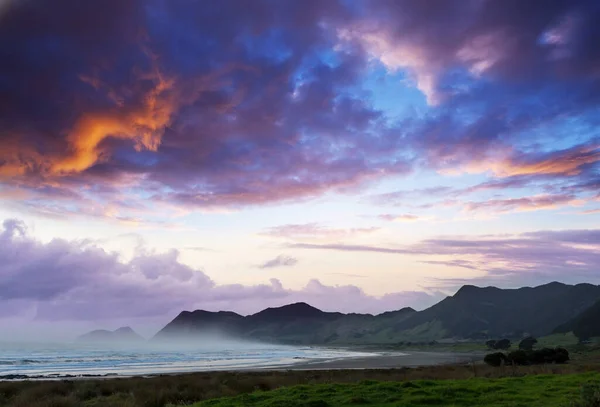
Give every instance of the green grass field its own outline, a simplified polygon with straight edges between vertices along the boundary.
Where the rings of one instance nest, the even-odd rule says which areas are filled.
[[[441,381],[425,380],[405,382],[387,382],[365,381],[353,384],[329,384],[301,385],[269,391],[261,391],[234,397],[210,400],[194,404],[194,407],[340,407],[352,406],[397,407],[437,406],[472,407],[476,406],[495,407],[529,407],[536,406],[550,407],[554,406],[567,407],[579,398],[582,386],[587,383],[600,381],[600,373],[588,373],[569,375],[542,375],[495,379],[487,379],[479,378],[463,380],[447,380]]]

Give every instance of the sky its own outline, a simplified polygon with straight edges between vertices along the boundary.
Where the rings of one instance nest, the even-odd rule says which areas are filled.
[[[302,0],[88,0],[4,0],[0,2],[0,312],[0,331],[7,337],[31,337],[129,325],[148,336],[184,309],[229,310],[247,314],[301,300],[328,311],[377,313],[409,306],[422,310],[467,284],[504,287],[534,286],[554,281],[600,283],[600,10],[596,0]]]

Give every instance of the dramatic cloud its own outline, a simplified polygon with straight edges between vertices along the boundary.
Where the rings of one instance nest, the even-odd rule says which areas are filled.
[[[298,260],[293,257],[284,255],[280,255],[275,258],[270,260],[269,260],[262,264],[257,267],[264,269],[268,268],[287,267],[293,266],[297,264]]]
[[[553,77],[570,78],[582,85],[588,78],[596,76],[600,53],[594,45],[593,38],[598,38],[599,32],[595,21],[600,11],[595,1],[554,1],[536,0],[528,2],[526,7],[519,1],[494,2],[437,0],[424,3],[408,1],[382,1],[370,6],[369,17],[362,21],[348,23],[337,31],[341,41],[355,41],[362,45],[372,57],[378,59],[391,70],[408,70],[431,104],[441,103],[459,89],[448,85],[445,76],[452,67],[461,67],[474,79],[485,77],[516,83],[526,80],[542,83],[551,81]]]
[[[241,1],[208,2],[115,0],[89,2],[36,0],[11,3],[0,16],[0,59],[7,62],[1,66],[0,136],[3,148],[0,152],[1,199],[46,216],[69,216],[92,207],[110,208],[84,215],[142,224],[156,209],[173,214],[188,210],[218,210],[312,198],[330,191],[347,192],[387,176],[412,174],[415,168],[435,169],[441,173],[479,172],[497,178],[542,174],[559,178],[579,176],[600,162],[598,139],[590,130],[575,137],[563,124],[575,120],[579,129],[593,128],[600,87],[597,19],[600,12],[595,0],[478,2],[474,1],[379,1],[371,5],[341,1]],[[431,105],[414,116],[379,107],[376,94],[367,84],[376,70],[373,60],[383,63],[393,77],[410,77]],[[47,199],[48,189],[65,190],[72,197]],[[554,148],[553,141],[570,140]]]
[[[406,257],[415,267],[457,270],[479,282],[519,285],[551,280],[596,281],[599,263],[595,230],[522,233],[530,222],[514,225],[491,219],[516,212],[536,211],[536,229],[560,227],[553,216],[570,216],[559,224],[578,229],[597,219],[600,185],[600,3],[596,0],[381,0],[369,2],[338,0],[225,0],[219,1],[149,0],[23,0],[4,3],[0,9],[0,202],[5,217],[42,217],[44,239],[65,234],[59,225],[72,223],[69,233],[101,234],[97,225],[165,230],[148,238],[163,248],[174,229],[196,237],[216,231],[214,247],[243,257],[251,234],[293,256],[239,261],[251,269],[292,266],[300,249]],[[327,286],[313,279],[302,289],[285,289],[279,280],[249,286],[216,284],[207,274],[182,262],[177,251],[158,254],[140,248],[129,262],[86,241],[56,239],[46,243],[31,238],[20,222],[6,222],[0,243],[0,317],[13,310],[42,319],[152,318],[191,308],[230,309],[247,312],[302,299],[329,310],[372,311],[431,302],[430,294],[409,292],[374,298],[355,286]],[[439,233],[460,229],[464,236],[433,238],[439,231],[418,227],[421,241],[410,242],[408,233],[383,221],[411,222],[440,219]],[[183,257],[212,264],[219,256],[202,248],[214,242],[197,239],[182,243]],[[378,223],[379,228],[344,223],[361,214]],[[284,205],[309,201],[317,216]],[[331,272],[363,277],[365,270],[333,268]],[[278,204],[271,219],[263,207]],[[441,286],[457,284],[457,279],[434,282]],[[489,226],[491,236],[477,235]]]
[[[300,5],[258,1],[245,8],[237,2],[218,6],[205,3],[116,1],[96,2],[83,10],[75,1],[66,0],[55,6],[43,1],[17,3],[2,17],[0,55],[12,63],[3,65],[2,74],[10,84],[0,107],[3,145],[0,172],[7,184],[34,192],[41,184],[87,189],[89,199],[113,201],[115,191],[99,194],[94,188],[128,188],[131,196],[143,190],[153,201],[194,208],[224,207],[255,204],[314,196],[331,189],[343,189],[386,174],[405,173],[410,169],[404,157],[381,157],[378,153],[387,147],[386,141],[372,133],[382,126],[379,113],[366,102],[344,90],[355,85],[365,65],[358,55],[340,52],[334,65],[325,62],[322,57],[327,48],[327,25],[346,13],[339,4],[308,1]],[[25,95],[44,95],[33,104],[22,100]],[[362,156],[349,154],[357,148],[366,151]],[[85,203],[72,199],[70,207]]]
[[[392,293],[381,297],[369,296],[358,287],[350,285],[328,286],[313,278],[302,290],[285,289],[276,278],[268,284],[245,286],[237,284],[217,285],[204,272],[181,263],[176,251],[164,253],[139,252],[130,262],[122,262],[116,254],[109,253],[89,243],[56,239],[48,243],[42,243],[29,237],[26,228],[20,221],[6,220],[0,237],[0,309],[33,310],[38,320],[110,320],[131,318],[166,317],[185,309],[231,310],[245,313],[254,312],[266,307],[301,301],[305,301],[327,310],[362,312],[378,312],[410,306],[420,308],[433,304],[437,297],[421,292]],[[296,259],[281,256],[271,262],[279,261],[280,265],[291,265]],[[15,317],[13,311],[0,317]]]

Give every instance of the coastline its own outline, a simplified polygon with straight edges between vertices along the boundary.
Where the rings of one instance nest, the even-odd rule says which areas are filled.
[[[288,370],[304,370],[371,369],[388,369],[414,367],[421,367],[473,363],[483,360],[484,353],[453,352],[417,351],[409,351],[405,352],[383,352],[370,356],[349,357],[347,358],[323,360],[316,360],[300,362],[284,368]]]
[[[100,374],[45,374],[35,375],[13,374],[0,376],[0,381],[41,380],[103,380],[138,377],[149,378],[163,376],[175,376],[199,373],[234,372],[263,372],[335,370],[357,370],[410,368],[449,365],[471,364],[482,360],[483,354],[473,353],[411,351],[407,352],[391,352],[373,352],[373,355],[325,359],[305,359],[287,364],[274,363],[256,366],[230,366],[222,368],[202,369],[192,369],[183,371],[165,372],[148,372],[137,374],[120,374],[116,373]]]

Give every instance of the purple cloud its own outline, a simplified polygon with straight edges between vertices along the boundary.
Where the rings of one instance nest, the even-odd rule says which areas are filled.
[[[565,206],[580,206],[586,203],[572,195],[539,195],[537,196],[516,198],[498,199],[491,199],[479,202],[467,202],[463,208],[468,212],[479,212],[487,214],[494,213],[503,213],[519,211],[524,211],[547,210]]]
[[[379,227],[355,228],[347,228],[349,229],[327,227],[318,223],[308,223],[304,224],[290,224],[271,227],[260,233],[265,236],[297,240],[333,239],[345,238],[365,234],[373,233],[380,229]]]
[[[284,255],[280,255],[258,266],[258,268],[264,269],[268,268],[287,267],[293,266],[297,264],[298,260],[293,257]]]
[[[597,272],[600,266],[600,232],[596,230],[567,230],[563,231],[545,231],[531,232],[513,236],[485,236],[427,239],[414,244],[392,248],[387,247],[341,244],[308,244],[302,243],[292,244],[293,248],[320,250],[331,250],[345,252],[364,252],[411,256],[424,259],[420,261],[428,264],[463,268],[479,271],[482,276],[474,278],[471,284],[478,284],[506,286],[535,285],[557,280],[568,282],[600,282],[600,276]],[[447,287],[456,288],[456,284],[449,280]],[[470,279],[462,279],[464,284]]]
[[[255,312],[267,307],[300,301],[305,301],[326,310],[376,313],[408,306],[420,308],[433,304],[439,295],[422,292],[407,292],[393,293],[378,297],[368,295],[360,288],[352,285],[328,286],[314,279],[300,290],[285,289],[279,280],[273,279],[268,283],[246,286],[239,284],[218,285],[201,270],[179,262],[177,250],[165,253],[139,252],[128,262],[121,262],[116,254],[109,253],[87,242],[70,241],[58,239],[43,243],[29,237],[24,224],[15,220],[5,220],[0,238],[0,309],[18,309],[25,315],[32,312],[38,320],[108,321],[144,318],[167,319],[184,309],[231,310],[244,313]],[[295,259],[282,256],[279,261],[288,265]],[[14,312],[0,313],[0,317],[15,317]]]
[[[435,1],[425,5],[408,1],[381,1],[366,9],[340,1],[273,2],[258,0],[249,8],[229,0],[223,4],[149,1],[93,1],[84,9],[74,0],[58,2],[16,2],[0,16],[0,59],[8,61],[0,69],[2,75],[0,178],[7,191],[2,198],[47,216],[68,216],[92,207],[109,207],[110,211],[84,214],[140,224],[155,207],[211,210],[309,199],[331,191],[350,191],[386,176],[405,175],[420,167],[446,172],[487,172],[498,179],[539,173],[560,178],[582,176],[600,161],[597,142],[588,137],[579,145],[558,149],[541,147],[549,141],[530,138],[553,121],[574,118],[593,126],[587,115],[599,102],[597,4],[591,0],[574,1],[490,2]],[[395,114],[375,107],[371,96],[362,86],[372,72],[372,56],[391,70],[399,69],[411,76],[433,105],[425,114],[391,120]],[[558,132],[551,140],[564,138]]]
[[[336,244],[321,244],[299,243],[294,243],[287,246],[291,248],[310,249],[319,249],[340,251],[355,252],[373,252],[377,253],[400,254],[409,254],[413,253],[409,250],[399,248],[399,249],[381,247],[364,245]]]
[[[391,214],[383,214],[378,216],[378,218],[385,221],[394,222],[413,222],[425,219],[425,218],[417,215],[411,214],[397,214],[399,215]]]

